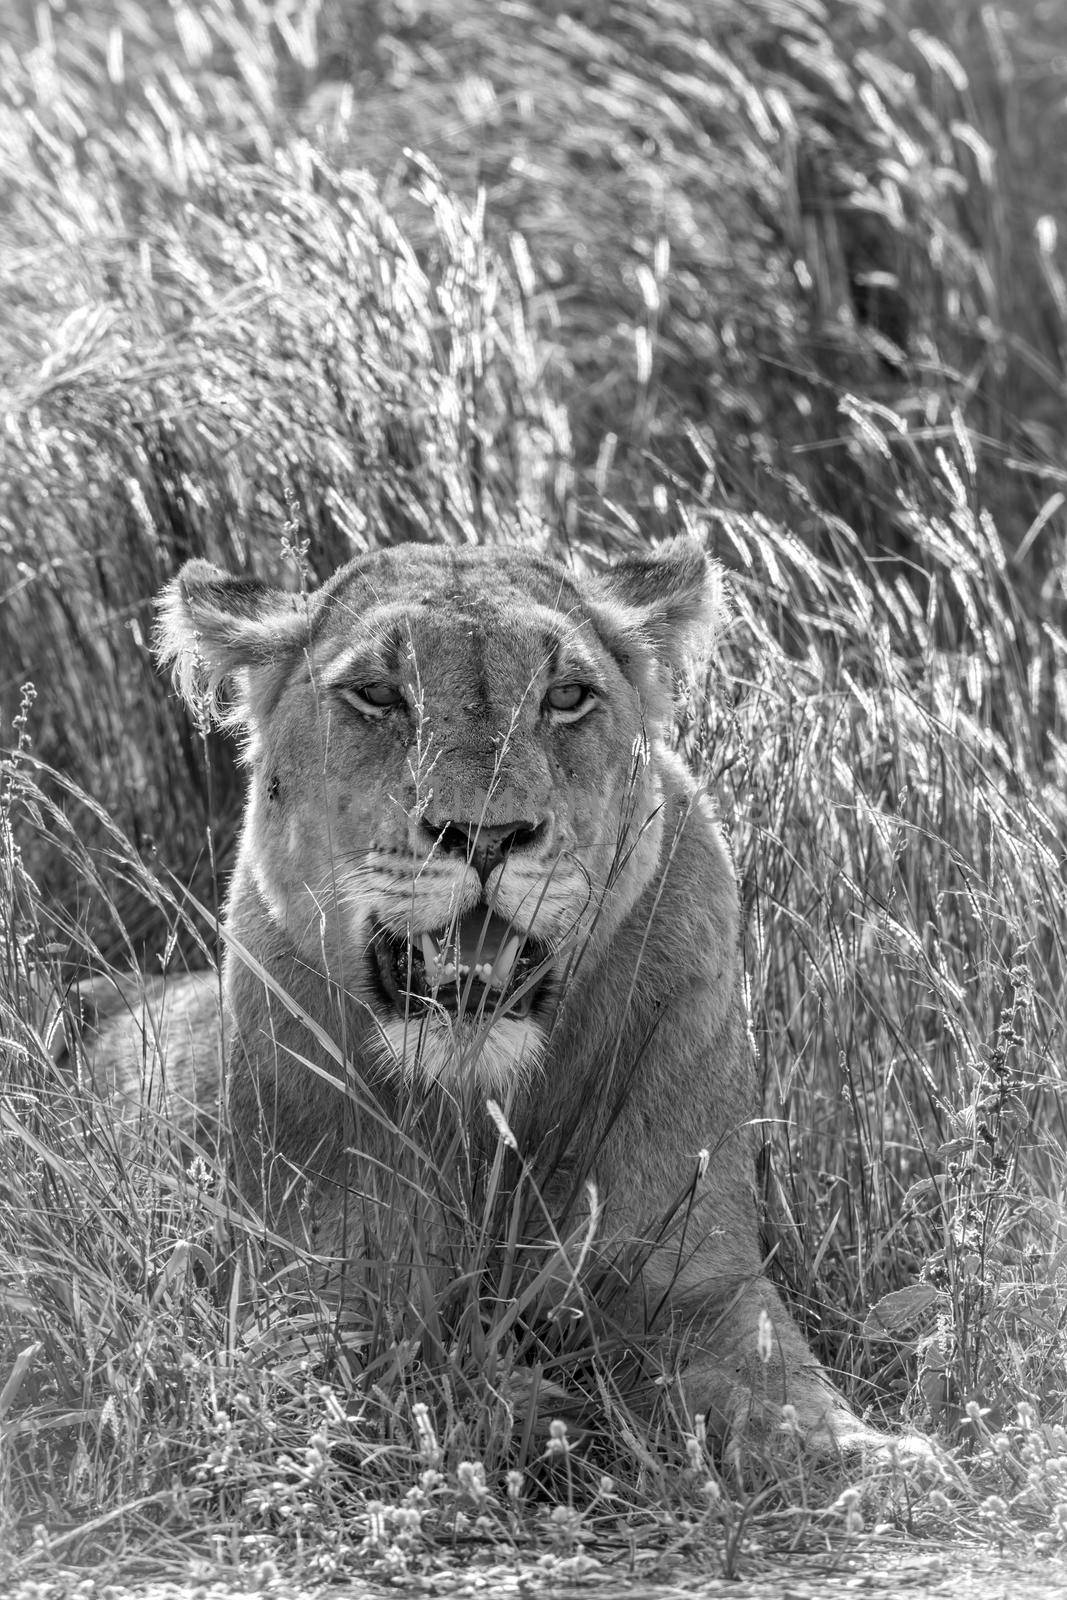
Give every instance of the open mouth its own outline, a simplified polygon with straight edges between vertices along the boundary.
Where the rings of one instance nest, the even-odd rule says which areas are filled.
[[[551,953],[550,946],[516,929],[497,914],[482,908],[435,932],[423,932],[409,938],[378,928],[371,941],[372,965],[381,989],[392,1006],[402,1015],[444,1008],[453,1015],[494,1020],[502,1016],[527,1017],[545,990]]]

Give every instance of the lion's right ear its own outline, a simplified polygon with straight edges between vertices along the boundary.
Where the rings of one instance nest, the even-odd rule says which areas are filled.
[[[176,688],[190,707],[207,710],[216,720],[243,724],[253,712],[253,686],[258,676],[256,670],[287,666],[293,654],[307,644],[308,618],[298,596],[272,588],[256,578],[230,576],[202,559],[189,560],[157,601],[156,655],[162,666],[170,666]],[[236,704],[224,715],[222,709],[223,690],[229,685],[236,690]]]

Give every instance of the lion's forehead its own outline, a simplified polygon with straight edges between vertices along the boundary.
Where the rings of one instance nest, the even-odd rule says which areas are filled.
[[[405,601],[419,607],[493,607],[512,611],[530,603],[566,615],[581,610],[581,591],[573,576],[559,563],[534,553],[501,546],[453,549],[409,545],[372,553],[348,564],[331,581],[332,608],[363,614],[375,606]]]
[[[441,692],[518,706],[533,685],[557,670],[606,663],[607,654],[572,583],[561,570],[523,560],[496,568],[483,561],[409,561],[374,572],[374,582],[361,563],[348,582],[333,592],[319,626],[315,652],[319,665],[331,674],[375,668],[420,680],[428,696]]]

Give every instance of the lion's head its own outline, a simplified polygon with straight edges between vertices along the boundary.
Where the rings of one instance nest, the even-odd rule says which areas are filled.
[[[559,994],[571,975],[609,958],[612,933],[655,875],[663,838],[655,750],[669,719],[674,673],[716,615],[717,576],[694,541],[677,541],[655,554],[624,559],[600,576],[580,578],[559,562],[520,549],[405,546],[359,556],[316,592],[296,596],[191,560],[167,592],[161,610],[161,649],[185,697],[242,728],[252,781],[230,922],[256,923],[258,950],[285,950],[352,996],[367,1027],[361,1051],[381,1068],[424,1083],[461,1074],[497,1091],[534,1066],[543,1052]]]

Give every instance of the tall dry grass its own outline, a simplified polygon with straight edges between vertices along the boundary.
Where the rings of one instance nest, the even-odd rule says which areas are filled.
[[[796,1461],[766,1463],[777,1492],[744,1495],[665,1407],[656,1433],[630,1416],[582,1338],[533,1360],[512,1329],[495,1329],[499,1366],[486,1386],[483,1342],[456,1338],[432,1375],[410,1365],[385,1326],[375,1329],[369,1385],[321,1317],[297,1323],[263,1283],[259,1324],[242,1326],[223,1261],[255,1261],[256,1234],[215,1167],[151,1116],[125,1134],[90,1081],[56,1062],[48,1031],[72,976],[138,967],[166,976],[208,962],[241,789],[229,750],[180,714],[150,659],[151,596],[189,554],[310,584],[356,548],[400,538],[494,540],[548,527],[562,547],[619,550],[694,524],[732,570],[734,617],[717,675],[682,707],[678,738],[722,796],[743,882],[751,1010],[766,1099],[767,1245],[820,1353],[858,1404],[915,1418],[972,1447],[971,1489],[914,1491],[912,1524],[1061,1538],[1065,1352],[1062,1231],[1067,698],[1065,550],[1055,435],[1065,326],[1051,200],[1019,193],[1008,159],[1037,166],[1027,110],[1037,78],[1051,101],[1059,68],[1036,48],[1056,19],[1039,8],[950,24],[952,56],[928,7],[664,6],[323,8],[316,33],[301,10],[248,1],[153,10],[36,6],[0,48],[4,429],[0,446],[0,701],[14,744],[0,778],[3,1188],[0,1192],[0,1526],[18,1569],[150,1554],[173,1565],[195,1527],[204,1559],[413,1574],[472,1547],[534,1544],[563,1566],[672,1551],[733,1572],[751,1535],[778,1544],[858,1522],[856,1501],[819,1511]],[[527,1419],[566,1400],[564,1371],[610,1420],[589,1440],[578,1417],[545,1438]]]

